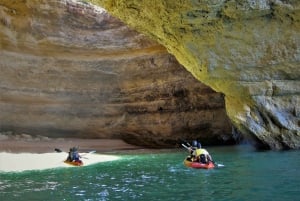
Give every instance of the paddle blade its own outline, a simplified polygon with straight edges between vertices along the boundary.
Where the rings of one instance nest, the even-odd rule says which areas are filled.
[[[55,148],[54,150],[59,153],[63,151],[58,148]]]

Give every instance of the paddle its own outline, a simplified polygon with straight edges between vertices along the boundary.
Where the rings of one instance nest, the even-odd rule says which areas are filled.
[[[91,151],[90,151],[84,154],[83,154],[79,156],[85,159],[89,159],[86,157],[82,157],[87,154],[91,154],[96,152],[97,151],[93,150]],[[57,148],[53,149],[55,150],[55,152],[59,153],[63,152],[61,149]]]
[[[82,154],[82,156],[87,154],[91,154],[97,152],[94,150],[92,151],[90,151],[84,154]]]
[[[215,166],[216,164],[217,166],[218,167],[225,167],[225,165],[221,164],[220,164],[213,162]]]
[[[89,158],[87,158],[82,156],[89,154],[95,153],[97,151],[94,150],[92,151],[91,151],[87,153],[80,155],[80,157],[87,159]]]
[[[181,145],[188,150],[190,150],[190,148],[184,144],[182,143]]]
[[[60,150],[62,149],[57,148],[54,149],[54,150],[59,153],[63,152],[67,152],[65,151]],[[97,151],[93,150],[91,151],[90,151],[82,155],[84,155],[94,153]]]
[[[186,145],[190,147],[193,147],[189,144],[190,143],[185,140],[179,140],[183,143],[182,144]]]
[[[59,153],[63,151],[62,150],[58,148],[55,148],[54,150]]]

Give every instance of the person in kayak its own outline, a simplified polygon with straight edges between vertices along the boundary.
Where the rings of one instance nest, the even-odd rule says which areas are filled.
[[[68,154],[67,161],[68,161],[72,162],[73,160],[73,148],[70,148]]]
[[[207,164],[211,161],[213,161],[212,158],[206,149],[203,149],[200,142],[198,142],[197,147],[196,151],[195,149],[195,154],[196,156],[195,157],[197,162]]]
[[[78,152],[78,148],[74,147],[69,149],[71,150],[69,151],[67,161],[74,162],[72,161],[78,162],[82,161],[80,159],[81,157]]]
[[[78,148],[74,147],[73,148],[73,160],[76,162],[80,162],[80,159],[81,157],[78,152]]]
[[[188,149],[190,153],[190,155],[188,159],[188,160],[194,162],[192,161],[196,161],[196,151],[198,143],[197,140],[193,140],[192,142],[192,146]]]

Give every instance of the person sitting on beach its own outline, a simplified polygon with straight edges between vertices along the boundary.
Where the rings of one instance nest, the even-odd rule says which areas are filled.
[[[206,149],[203,149],[200,142],[198,142],[197,147],[196,151],[195,149],[196,156],[196,160],[197,162],[207,164],[211,161],[213,161],[212,158]]]

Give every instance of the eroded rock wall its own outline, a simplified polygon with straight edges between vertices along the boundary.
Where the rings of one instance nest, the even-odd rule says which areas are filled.
[[[227,113],[232,121],[244,135],[249,137],[258,147],[276,149],[300,149],[300,143],[300,70],[299,66],[300,56],[300,1],[296,0],[283,1],[279,0],[249,0],[235,1],[213,0],[196,1],[192,0],[180,1],[168,0],[164,1],[158,0],[149,1],[143,0],[88,0],[101,6],[134,28],[156,40],[166,47],[195,77],[215,90],[225,94]]]
[[[224,99],[223,95],[215,92],[197,80],[181,66],[173,56],[168,53],[164,47],[129,28],[117,19],[110,16],[102,9],[81,1],[49,1],[45,0],[19,1],[1,0],[0,5],[0,126],[1,132],[26,133],[32,135],[41,135],[51,137],[108,138],[120,138],[133,144],[154,147],[160,147],[173,146],[180,139],[201,139],[204,144],[221,144],[232,143],[231,125],[226,115]]]

